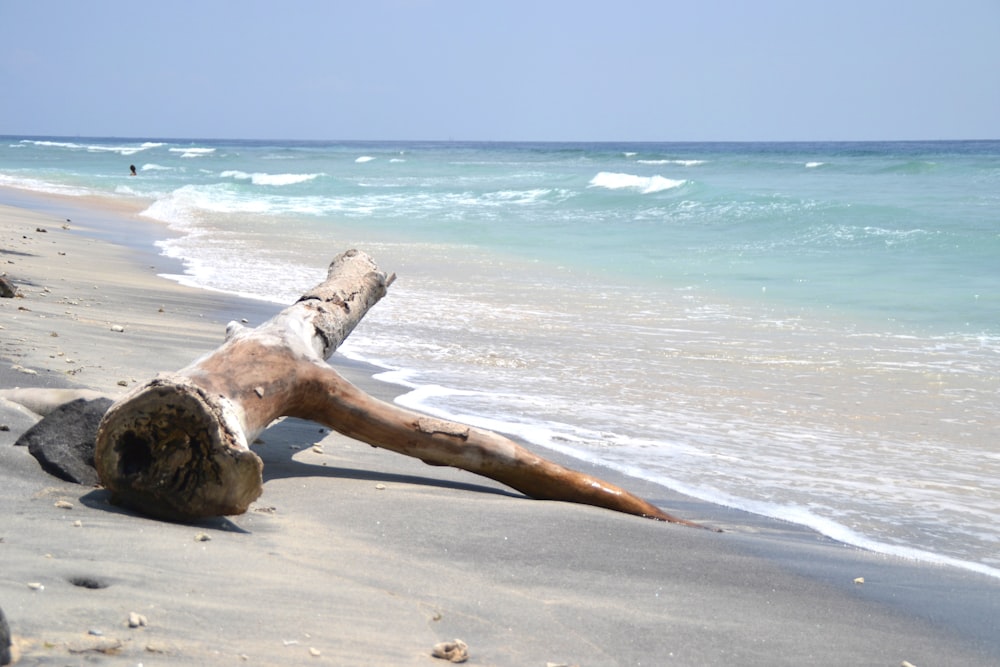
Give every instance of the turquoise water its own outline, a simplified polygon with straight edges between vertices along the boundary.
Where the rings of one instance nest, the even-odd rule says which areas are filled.
[[[387,368],[387,377],[411,388],[401,403],[509,433],[710,500],[803,523],[848,542],[899,555],[942,561],[1000,576],[1000,487],[1000,142],[728,144],[591,144],[359,143],[64,139],[0,138],[0,187],[122,200],[170,228],[160,247],[187,267],[179,281],[285,303],[322,278],[330,258],[350,246],[364,249],[400,278],[341,350]]]

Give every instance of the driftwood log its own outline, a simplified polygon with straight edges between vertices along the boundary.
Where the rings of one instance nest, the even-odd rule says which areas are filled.
[[[252,330],[231,322],[223,345],[177,373],[161,375],[116,401],[101,420],[94,457],[101,481],[117,501],[157,517],[182,520],[243,513],[262,492],[262,460],[248,448],[262,430],[279,417],[290,416],[314,421],[355,439],[419,459],[431,465],[452,466],[497,480],[531,497],[588,504],[669,522],[698,525],[675,517],[610,483],[547,461],[499,434],[416,413],[371,397],[344,379],[326,361],[395,279],[381,271],[367,254],[350,250],[333,259],[326,280],[269,321]]]

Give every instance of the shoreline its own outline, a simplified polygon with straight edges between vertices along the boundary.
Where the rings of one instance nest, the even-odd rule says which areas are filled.
[[[0,601],[28,664],[84,638],[91,626],[123,638],[124,654],[150,663],[227,664],[241,654],[257,665],[308,660],[307,644],[328,664],[443,664],[428,657],[432,644],[459,636],[470,644],[471,664],[641,664],[824,663],[939,664],[1000,658],[1000,583],[984,575],[851,549],[807,529],[686,498],[655,485],[546,451],[547,457],[606,478],[677,514],[726,529],[722,536],[625,517],[598,509],[527,500],[488,480],[373,449],[299,420],[288,420],[264,432],[265,493],[248,514],[192,526],[152,521],[109,506],[102,492],[63,483],[42,473],[27,452],[7,446],[18,434],[0,432],[0,495],[19,512],[0,535]],[[0,267],[25,291],[25,298],[0,301],[0,381],[3,387],[76,385],[116,394],[162,370],[178,369],[222,342],[226,321],[247,318],[254,327],[281,309],[277,305],[191,288],[159,276],[170,259],[155,254],[156,225],[44,196],[11,197],[1,189],[0,226]],[[371,369],[339,357],[336,366],[366,391],[390,400],[396,388],[371,378]],[[66,582],[79,569],[110,584],[96,594]],[[149,628],[121,629],[121,615],[129,604],[150,618]],[[237,579],[255,582],[234,594],[230,578],[233,562],[241,563]],[[198,544],[190,536],[208,530],[213,540]],[[75,509],[57,510],[52,503],[65,497]],[[23,208],[29,199],[40,199],[42,212]],[[29,590],[25,583],[42,581],[45,591]]]
[[[128,205],[114,206],[114,201],[91,197],[78,198],[29,192],[0,187],[0,216],[19,215],[25,218],[24,236],[37,235],[32,239],[22,239],[29,245],[34,241],[50,241],[49,233],[68,233],[83,253],[96,253],[90,260],[101,265],[105,262],[114,262],[116,274],[139,272],[142,278],[133,286],[161,296],[162,303],[153,320],[148,309],[136,318],[144,324],[166,330],[174,327],[169,320],[172,316],[195,317],[200,321],[196,329],[201,345],[185,359],[178,357],[178,365],[164,366],[158,370],[177,369],[222,343],[228,321],[247,319],[252,327],[262,323],[281,310],[284,305],[207,289],[189,286],[165,276],[184,274],[184,266],[181,260],[163,255],[154,243],[174,233],[165,224],[139,217],[142,208]],[[385,369],[336,354],[333,360],[339,368],[369,376]],[[46,267],[30,267],[29,282],[52,289],[53,283],[66,279],[45,274]],[[117,386],[111,387],[104,378],[97,381],[98,387],[74,376],[75,381],[105,392],[125,391]],[[0,274],[6,272],[16,277],[19,267],[16,258],[14,263],[0,263]],[[66,256],[58,251],[37,258],[54,262],[64,261]],[[133,275],[126,275],[116,282],[116,286],[125,290],[132,285]],[[165,306],[170,302],[179,309],[176,313]],[[0,262],[4,262],[3,253],[7,248],[0,246]],[[89,268],[84,266],[74,277],[87,272]],[[45,317],[58,317],[57,308]],[[6,350],[0,350],[0,358],[7,360]],[[151,303],[157,299],[148,296],[144,301]],[[66,310],[61,315],[79,316]],[[121,295],[117,293],[109,297],[114,300]],[[32,231],[40,226],[45,232]],[[92,285],[96,292],[101,285]]]

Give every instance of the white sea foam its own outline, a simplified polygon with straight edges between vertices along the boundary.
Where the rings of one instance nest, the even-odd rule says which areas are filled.
[[[152,142],[144,142],[138,145],[83,144],[75,142],[70,142],[46,140],[23,140],[19,143],[33,145],[42,147],[63,148],[74,150],[83,150],[96,153],[105,152],[112,152],[120,154],[124,156],[128,156],[153,148],[164,145],[162,143]]]
[[[355,159],[355,163],[366,163],[375,160],[375,157],[365,155],[367,156],[361,156]]]
[[[666,178],[658,175],[648,177],[624,173],[608,172],[600,172],[589,181],[589,187],[604,188],[613,190],[624,189],[634,190],[644,194],[650,194],[676,188],[684,185],[687,181]]]
[[[68,148],[71,149],[82,149],[86,146],[77,143],[69,142],[62,142],[46,140],[29,140],[25,139],[20,141],[21,144],[28,144],[43,147]]]
[[[119,185],[114,188],[114,194],[130,198],[138,198],[148,196],[147,194],[139,191],[127,185]]]
[[[620,471],[632,476],[663,484],[683,494],[719,505],[725,506],[807,527],[834,540],[870,551],[900,558],[959,568],[1000,579],[1000,569],[984,564],[944,555],[917,548],[884,542],[867,536],[834,520],[818,515],[806,507],[745,499],[715,490],[665,480],[649,474],[641,468],[633,466],[620,466]]]
[[[176,168],[160,165],[155,163],[148,163],[141,166],[140,171],[172,171]]]
[[[669,472],[672,462],[683,462],[687,459],[706,459],[698,468],[717,467],[725,461],[737,467],[745,467],[748,462],[738,457],[720,455],[682,442],[645,441],[558,423],[521,417],[515,419],[492,417],[476,409],[466,410],[458,406],[509,404],[513,397],[498,393],[453,389],[437,384],[420,384],[414,373],[398,369],[390,369],[378,375],[379,379],[410,389],[395,400],[400,405],[446,419],[455,420],[523,439],[531,443],[670,488],[686,495],[716,504],[805,526],[840,542],[875,552],[901,558],[961,568],[1000,579],[1000,569],[989,565],[874,537],[849,527],[844,522],[819,513],[810,507],[792,502],[780,502],[742,497],[723,491],[709,483],[689,483],[673,478]],[[895,488],[896,484],[890,479],[875,479],[872,483]],[[866,485],[859,485],[856,492],[867,495],[874,493]],[[808,444],[810,448],[825,446],[819,437]],[[647,464],[640,466],[629,462],[642,459]],[[726,436],[733,437],[741,432],[737,429]],[[364,360],[363,354],[349,355]],[[969,492],[976,492],[976,487],[969,487]]]
[[[872,226],[859,227],[854,225],[840,224],[841,225],[819,227],[815,228],[810,234],[801,236],[802,240],[818,244],[831,243],[842,247],[846,244],[859,244],[877,240],[888,246],[912,242],[926,237],[932,233],[922,229],[894,229]]]
[[[110,150],[117,152],[123,155],[132,155],[147,150],[165,145],[157,142],[145,142],[136,147],[132,146],[114,147],[110,147]],[[89,150],[101,149],[99,150],[107,150],[107,148],[101,147],[93,147],[88,147]]]
[[[388,377],[416,389],[402,401],[497,430],[709,500],[807,525],[839,540],[885,553],[954,565],[996,576],[1000,498],[994,481],[1000,454],[988,430],[1000,418],[995,401],[998,340],[992,324],[935,339],[890,325],[868,334],[865,323],[820,302],[813,311],[781,310],[782,288],[823,287],[826,253],[843,260],[850,274],[855,255],[907,250],[899,265],[924,265],[924,249],[949,242],[953,217],[962,231],[986,209],[964,210],[970,179],[953,198],[937,201],[924,183],[884,182],[906,192],[882,192],[877,173],[848,198],[834,197],[854,158],[822,152],[734,160],[714,152],[685,152],[706,157],[705,178],[683,188],[684,197],[638,195],[675,182],[649,172],[679,176],[688,165],[608,155],[604,146],[583,160],[499,148],[422,154],[410,165],[392,164],[396,151],[372,153],[380,162],[360,168],[352,162],[365,148],[339,146],[327,153],[286,151],[292,162],[262,162],[255,143],[226,153],[226,163],[181,160],[187,148],[155,149],[146,154],[152,167],[140,178],[125,178],[118,158],[88,150],[100,141],[57,141],[59,146],[19,144],[12,165],[33,151],[67,165],[64,173],[5,167],[7,182],[24,189],[159,199],[145,211],[180,232],[161,246],[185,262],[187,283],[287,303],[320,279],[330,253],[357,243],[403,277],[339,351],[405,368]],[[630,253],[614,255],[620,266],[641,271],[644,258],[675,288],[616,291],[603,279],[595,286],[584,275],[619,245]],[[250,187],[256,173],[270,179],[316,172],[321,163],[337,183],[322,194],[298,193],[307,187]],[[724,296],[705,297],[731,275],[753,283],[752,309]],[[980,284],[955,283],[995,322],[990,273]],[[829,188],[798,178],[809,159],[836,165]],[[767,178],[789,177],[779,195],[760,194],[761,163],[779,166]],[[524,262],[489,245],[493,236],[548,258]],[[855,292],[889,293],[879,280],[838,285],[847,303]],[[946,213],[906,202],[950,202]],[[570,293],[548,291],[563,279],[574,281]],[[988,205],[996,196],[972,188],[978,201]],[[786,281],[778,263],[797,258]],[[814,330],[816,314],[835,323]],[[652,145],[637,156],[665,156]],[[927,265],[932,278],[953,275]]]
[[[810,161],[812,162],[807,162],[805,165],[806,168],[816,168],[824,165],[826,163],[817,161]]]
[[[207,185],[186,185],[164,195],[155,201],[143,212],[144,216],[170,223],[182,229],[193,219],[204,213],[225,215],[238,214],[251,214],[267,216],[288,215],[318,216],[331,213],[357,212],[357,206],[336,199],[316,196],[285,196],[278,194],[264,194],[247,192],[226,183],[218,183]]]
[[[554,191],[544,188],[538,188],[530,190],[506,190],[483,194],[479,198],[479,203],[493,205],[516,204],[527,204],[534,203],[543,199]]]
[[[199,212],[226,213],[262,213],[267,211],[268,207],[266,200],[258,198],[243,198],[227,189],[224,185],[212,185],[208,186],[188,185],[177,189],[152,203],[141,215],[176,225],[183,230],[190,227],[197,218]]]
[[[182,158],[192,158],[208,156],[217,151],[215,147],[172,147],[167,150],[173,153],[180,153]]]
[[[19,143],[23,145],[30,145],[46,147],[52,147],[71,148],[76,149],[83,148],[83,145],[72,142],[63,142],[47,140],[38,140],[22,139]]]
[[[283,174],[251,173],[235,170],[228,170],[221,172],[220,176],[224,178],[233,178],[239,180],[249,180],[255,185],[262,185],[277,186],[290,185],[310,181],[323,175],[317,173],[307,174],[299,174],[287,173]]]
[[[706,501],[807,527],[834,540],[870,551],[905,559],[955,567],[1000,579],[1000,569],[983,564],[952,557],[917,548],[880,541],[867,536],[831,519],[820,516],[805,507],[742,499],[716,491],[704,492],[696,488],[682,485],[675,490]],[[639,477],[649,477],[639,468],[630,468],[624,472]]]
[[[960,568],[1000,579],[1000,569],[985,564],[945,555],[910,546],[878,540],[803,506],[790,503],[785,504],[736,496],[705,484],[691,484],[675,479],[659,470],[626,462],[655,455],[661,461],[671,458],[663,441],[644,442],[562,424],[492,418],[477,411],[469,412],[454,409],[455,399],[479,397],[483,403],[508,402],[510,397],[488,392],[452,389],[436,384],[422,385],[413,379],[413,373],[398,369],[390,369],[376,375],[377,379],[410,389],[394,400],[402,406],[439,417],[506,434],[566,455],[661,485],[688,496],[719,505],[804,526],[837,541],[874,552],[905,559]],[[718,463],[722,458],[681,443],[674,443],[678,456],[708,458]],[[635,456],[625,456],[620,460],[608,456],[608,445],[620,444],[636,451]],[[361,355],[348,352],[349,357],[380,365]],[[604,443],[600,449],[591,448],[587,443]],[[731,459],[734,464],[741,465],[741,459]]]
[[[697,160],[691,159],[687,160],[679,159],[641,159],[636,161],[635,163],[649,165],[665,165],[670,164],[682,166],[695,166],[705,164],[705,160]]]
[[[867,226],[862,229],[865,234],[870,236],[887,237],[894,239],[906,239],[915,236],[924,236],[929,235],[927,231],[919,228],[913,229],[890,229],[872,226]]]
[[[73,186],[55,182],[50,182],[34,178],[30,178],[18,177],[0,173],[0,186],[37,192],[70,196],[87,196],[95,194],[92,190],[84,187]]]
[[[130,156],[141,152],[151,147],[152,146],[114,146],[90,145],[85,148],[90,152],[112,152],[117,153],[123,156]]]

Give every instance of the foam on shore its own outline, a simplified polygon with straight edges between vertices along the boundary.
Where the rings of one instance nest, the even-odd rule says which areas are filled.
[[[103,491],[75,486],[47,476],[23,449],[10,446],[18,433],[0,430],[0,506],[8,509],[0,536],[0,598],[24,660],[66,660],[101,643],[132,663],[169,656],[170,664],[221,665],[244,659],[265,664],[293,664],[313,660],[335,664],[426,664],[433,644],[459,636],[470,645],[472,664],[804,664],[987,664],[1000,660],[1000,585],[990,577],[850,549],[808,530],[692,500],[647,482],[555,454],[558,461],[596,473],[688,518],[727,529],[723,534],[666,525],[588,507],[528,500],[491,481],[371,448],[308,423],[288,418],[265,432],[257,450],[265,461],[265,494],[246,515],[188,525],[153,521],[115,508]],[[120,391],[163,370],[179,368],[220,343],[226,321],[245,317],[256,325],[279,306],[186,287],[158,277],[166,260],[138,240],[167,232],[157,225],[80,207],[64,215],[68,203],[48,201],[34,211],[0,206],[0,267],[22,287],[24,299],[0,300],[0,383],[7,386],[47,383]],[[371,369],[343,364],[353,383],[391,400],[393,389],[370,378]],[[129,611],[146,616],[147,626],[128,628]],[[96,582],[99,591],[73,583]]]

